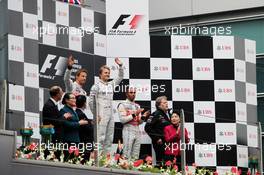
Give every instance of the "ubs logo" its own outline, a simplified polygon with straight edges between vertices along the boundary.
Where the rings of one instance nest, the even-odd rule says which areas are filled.
[[[27,29],[36,30],[37,27],[35,27],[37,26],[31,23],[27,23],[26,21],[26,27]]]
[[[218,45],[216,49],[219,51],[229,51],[233,48],[229,45]]]
[[[155,66],[154,69],[154,71],[168,71],[170,69],[166,66]]]
[[[87,23],[92,23],[92,19],[88,17],[83,17],[83,21]]]
[[[221,136],[230,136],[228,137],[233,136],[234,136],[234,133],[230,131],[224,132],[226,131],[220,131],[219,134]]]
[[[207,115],[211,117],[213,117],[211,115],[213,114],[212,110],[208,109],[198,109],[197,112],[198,115]]]
[[[212,158],[213,156],[213,154],[211,153],[199,153],[199,157],[202,158]]]
[[[175,45],[174,49],[177,50],[189,50],[189,45]]]
[[[27,72],[26,75],[28,78],[37,78],[37,73]]]
[[[79,37],[71,36],[71,40],[73,41],[80,42],[80,38]]]
[[[176,88],[176,92],[181,93],[190,93],[191,91],[191,89],[189,88]]]
[[[22,47],[21,47],[17,45],[12,44],[11,46],[10,46],[12,51],[21,52],[22,52]]]
[[[234,91],[230,88],[219,88],[218,91],[218,93],[232,93]]]
[[[211,70],[211,68],[209,67],[204,67],[200,66],[202,67],[197,67],[196,70],[198,72],[210,72]]]
[[[65,17],[67,16],[67,12],[62,11],[58,11],[58,16]]]
[[[13,94],[11,98],[13,99],[11,100],[22,101],[23,99],[24,98],[20,95],[17,95]]]
[[[101,42],[96,42],[96,47],[106,48],[105,47],[105,43]]]

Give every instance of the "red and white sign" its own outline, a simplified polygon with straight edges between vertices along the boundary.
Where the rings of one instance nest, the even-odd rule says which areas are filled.
[[[232,36],[214,36],[213,39],[214,57],[215,58],[221,58],[234,59],[234,37]]]
[[[173,96],[173,100],[178,101],[193,101],[193,82],[190,80],[173,80],[172,82]]]
[[[34,64],[26,63],[24,63],[24,82],[25,86],[29,87],[38,88],[39,88],[39,66]]]
[[[9,84],[9,109],[14,110],[20,111],[24,111],[25,109],[25,96],[24,87],[19,85],[15,85]]]
[[[69,30],[69,49],[75,50],[78,51],[82,51],[82,30],[78,28],[72,27],[70,27]]]
[[[110,1],[106,1],[106,24],[107,46],[107,57],[114,57],[118,56],[123,57],[150,57],[150,50],[149,27],[149,7],[148,0],[112,0]]]
[[[8,38],[8,54],[9,60],[18,61],[20,62],[24,62],[24,41],[23,37],[16,36],[14,35],[10,35],[9,33]]]
[[[197,165],[198,166],[216,166],[216,145],[210,144],[206,144],[208,145],[195,145],[195,162]]]
[[[106,36],[104,35],[99,34],[95,33],[94,36],[94,53],[95,55],[106,56]]]
[[[172,58],[192,58],[192,37],[190,36],[180,36],[172,35],[171,38],[171,54]]]
[[[235,101],[235,85],[233,80],[215,80],[215,100],[218,101]]]
[[[91,33],[94,29],[94,12],[91,10],[85,8],[81,8],[81,16],[82,14],[81,19],[82,17],[81,22],[82,25],[81,25],[84,30],[88,32],[87,33],[91,31]]]
[[[214,64],[213,60],[209,59],[194,59],[192,60],[193,70],[193,79],[196,80],[214,80]]]
[[[194,122],[197,123],[214,123],[215,121],[215,106],[214,102],[194,102]]]
[[[234,123],[216,123],[216,143],[219,144],[234,144],[238,143],[236,142],[237,138],[236,131],[236,124]]]
[[[164,79],[168,79],[170,80],[172,75],[171,70],[171,59],[167,58],[151,58],[150,62],[151,70],[151,79],[159,79],[163,80]]]
[[[38,16],[36,15],[31,14],[27,13],[23,13],[23,29],[24,35],[22,35],[26,38],[35,39],[33,40],[38,40]]]
[[[43,20],[42,28],[40,30],[40,35],[44,36],[43,37],[43,44],[51,45],[56,46],[56,35],[57,31],[56,24],[44,21]]]
[[[65,26],[69,26],[69,5],[67,3],[56,1],[56,24],[59,24]]]

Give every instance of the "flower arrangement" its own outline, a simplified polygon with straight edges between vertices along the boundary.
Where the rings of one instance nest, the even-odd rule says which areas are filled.
[[[30,143],[32,144],[26,146],[22,146],[16,150],[16,158],[21,159],[42,160],[56,162],[61,162],[73,164],[80,164],[88,166],[95,166],[95,160],[92,152],[89,161],[84,159],[83,154],[79,151],[77,147],[73,146],[69,147],[68,151],[64,151],[54,150],[51,151],[46,149],[41,148],[38,144],[34,143]],[[114,154],[112,157],[109,153],[108,155],[99,157],[99,165],[100,167],[120,169],[136,171],[155,173],[166,175],[182,175],[181,170],[180,172],[176,164],[176,160],[170,161],[165,162],[163,166],[159,168],[153,166],[152,161],[152,156],[146,156],[145,159],[133,160],[129,160],[125,158],[119,154]],[[196,164],[192,164],[192,169],[187,166],[185,167],[185,171],[187,175],[218,175],[218,171],[213,171],[203,168],[197,168]],[[241,170],[236,167],[232,167],[230,171],[226,172],[225,175],[240,175],[242,174]],[[261,175],[257,172],[252,173],[249,169],[246,175]],[[67,154],[64,153],[67,152]]]

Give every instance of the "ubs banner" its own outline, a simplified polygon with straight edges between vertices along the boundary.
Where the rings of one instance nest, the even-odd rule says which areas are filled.
[[[109,1],[106,1],[106,25],[107,31],[106,29],[107,41],[107,57],[149,57],[150,53],[150,49],[149,48],[150,44],[149,35],[149,19],[148,0],[113,0]]]
[[[83,68],[87,69],[88,73],[87,81],[84,88],[88,93],[90,89],[94,82],[94,60],[92,55],[87,54],[70,50],[40,44],[39,47],[39,77],[40,87],[47,88],[49,88],[54,85],[58,85],[61,86],[65,91],[65,87],[63,79],[65,71],[67,67],[67,62],[69,55],[73,55],[75,59],[75,63],[73,67],[71,78],[73,80],[75,80],[75,75],[76,71],[82,68]]]

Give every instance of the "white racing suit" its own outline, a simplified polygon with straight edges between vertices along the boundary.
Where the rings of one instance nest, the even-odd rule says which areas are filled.
[[[87,94],[85,90],[75,81],[74,82],[72,81],[70,76],[72,71],[67,68],[64,75],[64,79],[65,89],[66,93],[73,92],[71,93],[76,93],[81,95],[85,95],[87,97],[87,101],[89,100],[87,96]],[[92,113],[88,104],[87,102],[86,109],[84,111],[85,115],[90,119],[94,119],[92,117]],[[61,108],[64,106],[62,105],[59,107]]]
[[[99,153],[100,154],[106,155],[106,154],[111,152],[111,148],[113,140],[114,128],[114,121],[112,104],[113,98],[113,93],[115,86],[119,85],[123,78],[123,68],[121,65],[119,68],[118,77],[113,80],[109,82],[104,82],[101,80],[97,83],[92,86],[91,89],[90,93],[89,104],[91,111],[94,111],[93,107],[94,103],[96,103],[97,113],[98,115],[101,119],[98,125],[98,129],[97,133],[98,137],[99,147],[100,148]]]
[[[140,143],[141,135],[140,131],[139,126],[143,121],[141,119],[141,114],[140,114],[134,118],[133,118],[132,114],[136,112],[140,107],[139,105],[134,102],[132,102],[127,99],[126,101],[119,104],[118,107],[119,116],[120,120],[123,124],[123,129],[122,133],[123,137],[123,153],[126,158],[131,159],[137,159],[139,158],[140,148]]]
[[[73,82],[70,77],[71,75],[71,70],[70,70],[67,68],[64,75],[64,79],[65,89],[66,93],[70,92],[74,92],[72,93],[76,92],[81,95],[85,95],[86,96],[87,94],[85,90],[77,83],[76,82],[76,81]]]

